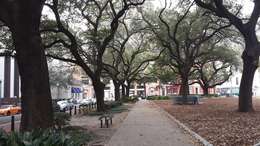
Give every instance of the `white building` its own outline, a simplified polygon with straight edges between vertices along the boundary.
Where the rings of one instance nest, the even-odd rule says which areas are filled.
[[[223,84],[219,86],[217,86],[217,90],[220,94],[224,94],[237,95],[239,94],[239,88],[242,75],[242,73],[238,71],[236,73],[235,71],[228,81]],[[253,84],[253,96],[260,97],[260,69],[257,69],[257,71],[255,73]]]
[[[15,71],[16,73],[15,66],[15,60],[14,58],[10,58],[9,63],[10,63],[8,68],[10,73],[7,77],[7,78],[5,76],[5,59],[4,57],[0,57],[0,98],[3,98],[4,96],[8,96],[12,98],[13,98],[20,95],[20,90],[19,86],[20,86],[19,76],[18,74],[16,78],[15,75]],[[5,82],[8,82],[8,79],[6,79],[9,78],[9,83],[7,83],[11,86],[9,88],[5,88],[4,86]],[[4,93],[5,90],[9,90],[10,91],[5,91],[9,93]],[[15,92],[15,87],[18,90],[16,91]],[[17,71],[18,73],[18,70]],[[16,86],[15,85],[16,83]]]

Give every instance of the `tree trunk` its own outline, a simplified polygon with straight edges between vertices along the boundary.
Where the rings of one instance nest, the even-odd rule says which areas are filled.
[[[127,85],[126,88],[126,97],[129,97],[130,95],[130,85]]]
[[[181,75],[181,82],[182,80],[181,84],[180,93],[182,96],[183,100],[183,104],[186,104],[187,102],[187,97],[189,94],[189,88],[188,77],[188,73],[185,73]]]
[[[187,95],[189,95],[189,86],[188,79],[188,75],[184,74],[186,75],[182,75],[181,78],[182,83],[181,81],[182,85],[181,83],[180,95],[184,96],[183,97],[183,98],[187,98]]]
[[[146,99],[147,95],[146,86],[146,82],[144,82],[144,96]]]
[[[122,92],[122,97],[123,99],[126,95],[126,91],[125,86],[124,84],[121,84]]]
[[[125,88],[126,88],[126,97],[129,97],[130,95],[131,82],[129,81],[127,81],[127,84]]]
[[[205,96],[209,95],[208,89],[210,89],[206,86],[204,86],[203,88],[202,86],[203,92],[203,93]]]
[[[17,55],[17,60],[19,71],[21,78],[22,113],[20,129],[23,131],[28,131],[39,128],[44,129],[51,127],[53,123],[53,119],[52,104],[49,81],[48,70],[47,62],[41,40],[39,29],[43,1],[32,0],[26,3],[22,1],[17,2],[17,6],[13,18],[13,23],[10,28],[14,42]]]
[[[93,81],[93,85],[96,97],[97,103],[97,110],[98,112],[102,112],[105,111],[104,96],[104,94],[105,84],[101,82],[101,81],[97,79],[98,80],[93,80],[92,83]]]
[[[159,95],[157,96],[161,96],[161,83],[159,79],[159,87],[158,85]]]
[[[126,92],[126,97],[129,97],[130,96],[131,82],[132,81],[127,81],[127,85],[125,86]]]
[[[116,81],[113,80],[114,87],[114,91],[115,95],[114,93],[115,97],[115,101],[119,101],[120,99],[120,84]]]
[[[247,55],[245,51],[242,56],[243,62],[243,72],[241,80],[239,95],[239,109],[237,109],[241,112],[249,112],[255,110],[253,109],[252,98],[252,88],[255,71],[256,71],[258,63],[258,57],[255,58]]]

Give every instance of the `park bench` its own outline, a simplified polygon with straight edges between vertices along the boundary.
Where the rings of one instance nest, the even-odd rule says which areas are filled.
[[[111,127],[112,123],[113,115],[111,114],[105,114],[99,117],[100,123],[101,128],[105,127],[102,125],[105,124],[106,126],[106,128],[108,128],[110,124]]]
[[[176,104],[189,104],[187,103],[195,104],[199,104],[199,96],[197,95],[188,95],[187,98],[183,98],[182,96],[174,96],[173,98],[173,102]]]

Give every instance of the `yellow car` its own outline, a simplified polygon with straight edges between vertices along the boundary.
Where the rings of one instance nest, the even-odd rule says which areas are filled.
[[[0,115],[6,115],[4,116],[14,115],[20,113],[21,113],[21,107],[13,105],[2,105],[0,108]]]

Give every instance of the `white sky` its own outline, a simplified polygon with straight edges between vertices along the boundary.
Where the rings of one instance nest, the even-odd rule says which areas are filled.
[[[243,4],[242,13],[246,16],[250,15],[253,9],[254,4],[252,0],[236,0],[235,2],[239,4]],[[165,4],[165,0],[146,0],[152,3],[155,7],[155,8],[159,8],[164,6]],[[44,7],[43,10],[43,14],[47,14],[51,19],[55,19],[54,15],[51,12],[47,7]],[[178,1],[179,0],[166,0],[168,5],[171,3],[174,7]]]
[[[248,15],[251,14],[251,13],[253,9],[254,4],[252,0],[236,0],[235,2],[242,5],[243,7],[242,12],[244,15]],[[154,6],[158,8],[159,7],[163,7],[165,4],[165,0],[148,0],[151,1],[154,5]],[[175,3],[175,6],[178,1],[176,0],[166,0],[168,5],[169,4],[171,3],[173,6]]]

